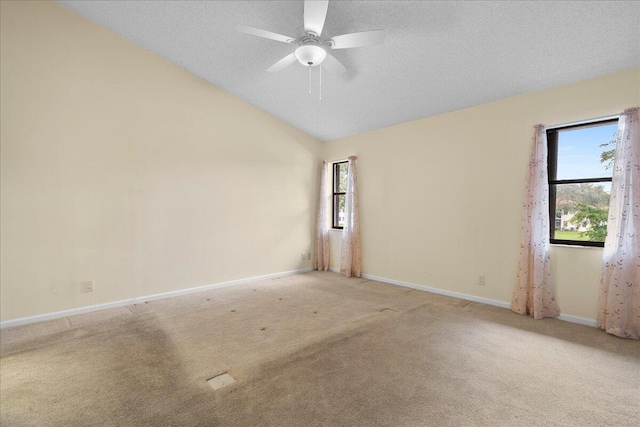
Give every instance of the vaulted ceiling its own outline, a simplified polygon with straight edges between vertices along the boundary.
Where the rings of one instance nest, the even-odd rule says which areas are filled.
[[[303,35],[303,1],[80,1],[58,0],[61,4],[244,100],[321,140],[328,140],[438,114],[503,98],[640,66],[640,3],[633,1],[612,2],[604,1],[504,1],[480,2],[330,1],[323,35],[331,36],[373,29],[386,29],[385,45],[331,51],[349,70],[340,76],[322,72],[322,100],[318,99],[318,67],[313,68],[312,91],[309,95],[309,70],[297,62],[278,73],[267,73],[266,69],[294,50],[295,46],[236,32],[235,25],[242,24],[294,37]]]

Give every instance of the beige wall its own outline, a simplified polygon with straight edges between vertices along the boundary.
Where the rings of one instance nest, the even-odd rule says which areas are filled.
[[[310,251],[321,143],[240,100],[56,4],[45,2],[1,2],[1,286],[1,320],[5,320],[307,267],[311,261],[301,261],[301,252]],[[95,280],[94,293],[80,293],[81,281]]]
[[[506,302],[510,301],[518,257],[522,199],[534,125],[540,123],[555,125],[616,114],[627,107],[640,105],[640,69],[636,69],[539,92],[507,99],[348,137],[326,143],[324,154],[328,160],[345,159],[350,153],[358,156],[361,228],[363,252],[363,272],[367,274]],[[558,300],[563,314],[591,319],[595,319],[600,268],[601,249],[554,247],[551,253]],[[331,232],[332,267],[339,267],[340,233]],[[477,285],[477,275],[486,275],[486,286]]]

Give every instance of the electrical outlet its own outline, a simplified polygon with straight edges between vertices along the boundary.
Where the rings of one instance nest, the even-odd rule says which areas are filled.
[[[81,287],[82,285],[82,292],[93,292],[94,290],[94,281],[92,280],[88,281],[86,281],[82,282]]]
[[[483,286],[485,285],[485,276],[483,275],[479,275],[478,278],[478,285]]]
[[[303,260],[303,261],[307,259],[306,253],[301,253],[301,260]]]

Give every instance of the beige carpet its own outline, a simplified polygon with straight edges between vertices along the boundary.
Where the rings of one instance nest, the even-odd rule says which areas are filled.
[[[335,273],[314,272],[131,306],[1,331],[0,422],[1,426],[218,426],[338,426],[640,426],[640,343],[614,337],[596,329],[551,319],[535,321],[503,309],[361,279],[347,279]],[[205,380],[227,371],[237,382],[213,391]]]

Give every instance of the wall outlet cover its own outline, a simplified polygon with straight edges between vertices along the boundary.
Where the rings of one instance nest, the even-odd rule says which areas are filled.
[[[86,281],[82,282],[82,292],[93,292],[94,290],[94,281],[92,280],[90,281]]]

